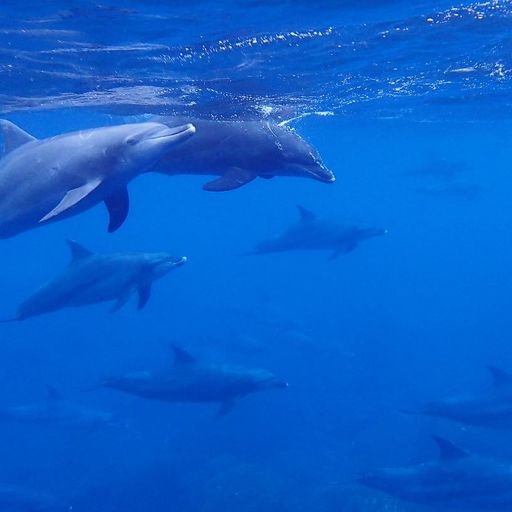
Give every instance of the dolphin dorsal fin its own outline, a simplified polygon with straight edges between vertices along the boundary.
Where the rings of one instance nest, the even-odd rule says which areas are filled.
[[[61,399],[62,397],[58,390],[54,387],[49,385],[47,385],[47,396],[48,400],[53,401]]]
[[[5,120],[0,120],[0,129],[2,133],[3,137],[3,154],[5,155],[23,145],[29,142],[36,140],[36,138],[26,132],[13,123],[9,121]]]
[[[73,240],[67,240],[71,253],[71,263],[92,255],[95,253],[87,249],[80,244]]]
[[[308,222],[312,221],[316,219],[316,215],[311,211],[307,209],[300,205],[296,205],[299,212],[301,222]]]
[[[174,362],[175,366],[179,366],[195,364],[196,360],[194,357],[181,347],[174,344],[173,343],[172,348],[174,355]]]
[[[443,460],[448,460],[459,459],[464,458],[469,456],[469,453],[464,450],[453,443],[441,437],[435,436],[431,436],[439,448],[440,454],[440,458]]]
[[[512,386],[512,374],[509,373],[497,367],[493,366],[488,366],[488,369],[491,374],[493,381],[494,386],[508,386],[506,385]]]

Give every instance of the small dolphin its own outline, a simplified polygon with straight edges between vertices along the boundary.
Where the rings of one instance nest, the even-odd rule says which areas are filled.
[[[332,250],[330,260],[338,256],[353,251],[361,241],[369,238],[386,234],[386,230],[369,226],[349,223],[328,221],[320,219],[313,213],[302,206],[298,206],[300,217],[298,222],[273,239],[261,242],[251,251],[246,254],[265,254],[275,252],[281,252],[297,250]]]
[[[251,369],[221,364],[201,363],[183,349],[174,345],[174,367],[172,372],[159,373],[143,372],[135,373],[117,377],[109,377],[102,382],[102,386],[138,396],[144,398],[169,402],[220,403],[219,417],[227,414],[232,408],[237,400],[251,393],[268,389],[287,387],[287,383],[279,380],[269,372],[261,369]]]
[[[357,479],[362,484],[379,490],[405,501],[431,506],[436,510],[445,509],[462,511],[479,511],[510,512],[512,508],[512,465],[500,463],[494,460],[472,455],[458,447],[449,441],[439,437],[433,437],[440,451],[440,456],[438,460],[412,466],[380,469],[364,473]]]
[[[92,429],[97,427],[114,425],[112,414],[108,412],[86,408],[66,400],[52,387],[48,387],[48,396],[46,401],[39,403],[35,403],[9,407],[0,410],[0,421],[22,423],[40,425],[47,425],[69,427],[83,429]]]
[[[63,506],[52,496],[46,493],[32,490],[24,487],[12,485],[0,485],[0,509],[3,512],[53,512],[71,510],[71,508]]]
[[[93,253],[76,242],[68,240],[72,258],[70,264],[64,272],[40,288],[31,296],[21,304],[16,315],[3,321],[25,320],[30,317],[47,313],[69,307],[78,307],[106,301],[116,301],[112,311],[116,311],[123,306],[134,292],[138,293],[138,310],[142,309],[147,303],[150,297],[152,283],[186,261],[187,257],[175,257],[167,253],[118,253],[103,255]]]
[[[267,179],[277,176],[290,176],[305,177],[328,183],[335,182],[335,176],[323,163],[316,149],[303,139],[293,130],[286,126],[259,121],[221,121],[198,119],[189,120],[197,129],[196,135],[175,151],[167,153],[152,169],[155,171],[170,175],[188,174],[220,176],[205,184],[202,189],[209,191],[226,191],[238,188],[259,177]],[[185,120],[178,118],[163,118],[156,119],[171,127],[180,126]]]
[[[190,124],[172,128],[155,122],[105,127],[69,133],[39,141],[9,121],[0,120],[0,126],[4,139],[4,156],[0,161],[0,238],[7,238],[44,224],[77,214],[101,202],[105,202],[110,215],[109,232],[114,231],[120,227],[128,214],[129,204],[127,184],[138,175],[146,171],[165,154],[194,134],[195,128]]]
[[[411,189],[417,192],[426,195],[437,197],[451,198],[469,200],[475,199],[482,191],[482,187],[477,184],[462,182],[451,182],[447,183],[435,184],[418,186]]]
[[[407,414],[419,414],[440,417],[471,426],[478,426],[499,429],[512,429],[512,375],[494,366],[490,366],[489,370],[493,379],[493,385],[483,393],[450,397],[442,400],[433,401],[426,404],[418,410],[400,410]]]

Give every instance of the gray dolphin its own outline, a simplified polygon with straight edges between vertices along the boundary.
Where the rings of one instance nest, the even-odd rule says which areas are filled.
[[[203,363],[197,360],[182,348],[174,345],[174,366],[172,372],[142,372],[107,378],[102,382],[102,386],[138,396],[144,398],[169,402],[220,403],[219,415],[224,415],[229,412],[237,400],[251,393],[268,389],[281,388],[287,387],[287,383],[279,380],[272,374],[265,370],[259,369],[252,369],[222,364]]]
[[[364,473],[357,479],[361,483],[406,501],[430,506],[436,510],[445,509],[461,511],[479,511],[510,512],[512,508],[512,465],[498,462],[494,460],[470,454],[445,439],[434,437],[440,451],[440,459],[411,466],[379,469]]]
[[[153,167],[155,171],[170,175],[187,174],[220,176],[202,186],[205,191],[225,191],[235,189],[242,186],[258,177],[269,179],[275,176],[293,176],[310,178],[328,183],[335,182],[335,176],[323,163],[316,149],[302,138],[293,130],[286,126],[262,121],[222,121],[198,119],[189,120],[196,128],[196,135],[176,150],[168,153]],[[163,118],[156,119],[171,127],[179,126],[185,121],[180,118]]]
[[[45,425],[69,427],[84,429],[92,429],[97,427],[114,425],[113,415],[108,412],[84,407],[64,399],[54,388],[48,386],[48,396],[46,401],[15,406],[7,407],[0,410],[0,421],[21,423],[39,425]]]
[[[0,509],[3,512],[53,512],[71,510],[57,501],[52,495],[42,492],[15,485],[0,485]]]
[[[172,269],[185,263],[187,257],[175,257],[167,253],[118,253],[102,255],[93,253],[76,242],[68,240],[72,258],[69,266],[61,274],[44,285],[20,305],[16,316],[3,321],[23,320],[30,317],[47,313],[69,307],[78,307],[106,301],[116,301],[112,311],[116,311],[124,305],[133,293],[138,293],[138,310],[142,309],[147,303],[150,297],[152,283],[166,274]]]
[[[498,429],[512,429],[512,375],[494,366],[490,366],[489,370],[493,379],[492,386],[483,392],[475,394],[455,396],[440,400],[428,402],[417,410],[400,410],[407,414],[419,414],[440,417],[468,425],[486,427]]]
[[[331,259],[354,250],[361,241],[372,237],[384,235],[388,232],[383,229],[365,225],[320,219],[312,212],[301,206],[297,206],[300,217],[296,223],[275,238],[261,242],[251,251],[246,254],[265,254],[275,252],[281,252],[297,250],[332,250]]]
[[[39,141],[9,121],[0,120],[0,126],[4,139],[4,155],[0,162],[0,238],[6,238],[47,223],[76,214],[104,201],[110,214],[109,231],[115,231],[125,220],[129,207],[127,184],[138,175],[146,171],[167,152],[194,134],[195,128],[190,124],[172,128],[155,122],[105,127],[63,134]]]

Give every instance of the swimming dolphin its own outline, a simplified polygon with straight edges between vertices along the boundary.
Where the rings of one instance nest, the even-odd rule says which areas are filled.
[[[118,253],[102,255],[93,253],[76,242],[69,240],[68,243],[71,250],[71,262],[64,272],[44,285],[20,305],[16,316],[3,321],[25,320],[30,317],[47,313],[69,307],[78,307],[106,301],[116,301],[112,311],[116,311],[124,305],[133,293],[138,293],[138,310],[142,309],[147,303],[150,297],[152,283],[186,261],[187,257],[175,257],[167,253]]]
[[[129,205],[127,184],[138,175],[146,171],[166,153],[194,134],[195,128],[190,124],[172,128],[155,122],[105,127],[63,134],[39,141],[9,121],[0,120],[0,127],[4,140],[4,155],[0,162],[0,238],[7,238],[29,229],[79,213],[101,202],[105,202],[110,215],[109,232],[114,231],[122,225],[128,213]]]
[[[32,490],[24,487],[11,485],[0,485],[0,509],[3,512],[52,512],[72,510],[57,501],[54,497],[46,493]]]
[[[445,509],[461,511],[479,511],[510,512],[512,508],[512,465],[498,462],[494,460],[472,455],[446,440],[438,437],[432,437],[439,447],[440,455],[438,460],[411,466],[379,469],[364,473],[357,479],[362,484],[379,490],[405,501],[431,506],[436,510]]]
[[[40,425],[45,425],[69,427],[84,429],[90,429],[103,426],[114,425],[112,414],[104,411],[87,408],[66,400],[53,387],[48,387],[48,394],[46,402],[34,403],[8,407],[0,409],[0,421]]]
[[[498,429],[512,429],[512,375],[494,366],[490,366],[489,370],[493,380],[491,387],[482,393],[467,395],[455,396],[427,403],[417,410],[401,410],[401,412],[409,414],[420,414],[441,417],[467,425],[493,428]]]
[[[279,380],[269,372],[261,369],[251,369],[221,364],[204,363],[200,362],[183,349],[174,345],[174,366],[171,372],[160,373],[144,372],[134,373],[123,376],[109,377],[102,382],[102,386],[138,396],[144,398],[169,402],[220,403],[219,416],[225,415],[231,410],[237,400],[251,393],[268,389],[287,387],[287,383]]]
[[[281,252],[297,250],[332,250],[331,259],[354,250],[361,241],[372,237],[384,235],[388,232],[383,229],[359,224],[331,221],[320,219],[312,212],[301,206],[297,206],[300,217],[298,222],[273,239],[263,241],[256,245],[254,249],[246,254],[265,254],[275,252]]]
[[[205,184],[202,189],[209,191],[228,191],[242,186],[258,177],[268,179],[277,176],[290,176],[305,177],[328,183],[335,182],[335,176],[323,163],[316,149],[303,139],[293,130],[286,126],[262,121],[221,121],[198,119],[189,120],[196,128],[196,135],[176,150],[168,153],[153,167],[155,171],[170,175],[188,174],[201,175],[213,175],[219,177]],[[181,118],[172,118],[160,117],[158,121],[172,127],[179,126],[186,121]]]

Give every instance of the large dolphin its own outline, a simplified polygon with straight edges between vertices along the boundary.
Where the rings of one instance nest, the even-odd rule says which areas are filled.
[[[512,465],[498,462],[494,460],[469,454],[449,441],[438,437],[433,437],[440,450],[440,459],[411,466],[378,469],[364,473],[358,479],[360,483],[379,490],[405,501],[430,506],[435,510],[478,511],[510,512],[512,508]]]
[[[311,178],[322,182],[331,183],[335,181],[335,176],[323,163],[316,149],[302,138],[293,130],[287,126],[261,121],[224,121],[197,119],[190,120],[196,128],[196,135],[176,150],[168,153],[154,166],[153,170],[170,175],[187,174],[220,176],[202,186],[205,191],[225,191],[235,189],[242,186],[258,177],[268,179],[277,176],[291,176]],[[156,119],[171,127],[180,126],[186,121],[182,118],[163,118]]]
[[[301,206],[298,206],[299,214],[299,219],[296,223],[279,235],[272,239],[260,242],[247,254],[263,254],[299,250],[324,250],[331,251],[331,258],[353,251],[362,240],[386,234],[386,230],[366,225],[320,219],[312,212]]]
[[[128,253],[98,254],[93,253],[76,242],[68,240],[71,251],[71,262],[64,272],[44,285],[21,304],[16,315],[3,321],[21,320],[69,307],[78,307],[106,301],[116,301],[112,311],[116,311],[124,305],[133,293],[138,293],[138,310],[142,309],[147,303],[150,297],[152,283],[186,261],[186,257],[175,257],[167,253]]]
[[[429,402],[416,410],[401,410],[401,412],[409,414],[420,414],[445,418],[467,425],[493,428],[498,429],[512,429],[512,374],[490,365],[489,370],[493,380],[491,386],[483,392],[473,394],[452,396],[447,398]]]
[[[92,429],[98,427],[114,425],[113,416],[110,412],[85,407],[64,399],[54,388],[48,386],[48,395],[46,401],[0,408],[0,421],[40,425],[60,426],[84,429]]]
[[[268,389],[287,387],[287,383],[279,380],[272,374],[265,370],[259,369],[252,369],[222,364],[203,363],[199,361],[179,346],[173,346],[174,356],[174,366],[171,372],[141,372],[107,378],[102,382],[102,386],[149,399],[172,402],[220,403],[219,415],[223,415],[230,411],[237,400],[251,393]]]
[[[146,171],[167,152],[194,134],[195,128],[190,124],[172,128],[155,122],[105,127],[63,134],[39,141],[9,121],[0,120],[0,126],[4,139],[4,155],[0,162],[0,238],[6,238],[47,223],[76,214],[104,201],[110,214],[109,231],[114,231],[122,224],[128,214],[129,204],[127,184],[138,175]]]

